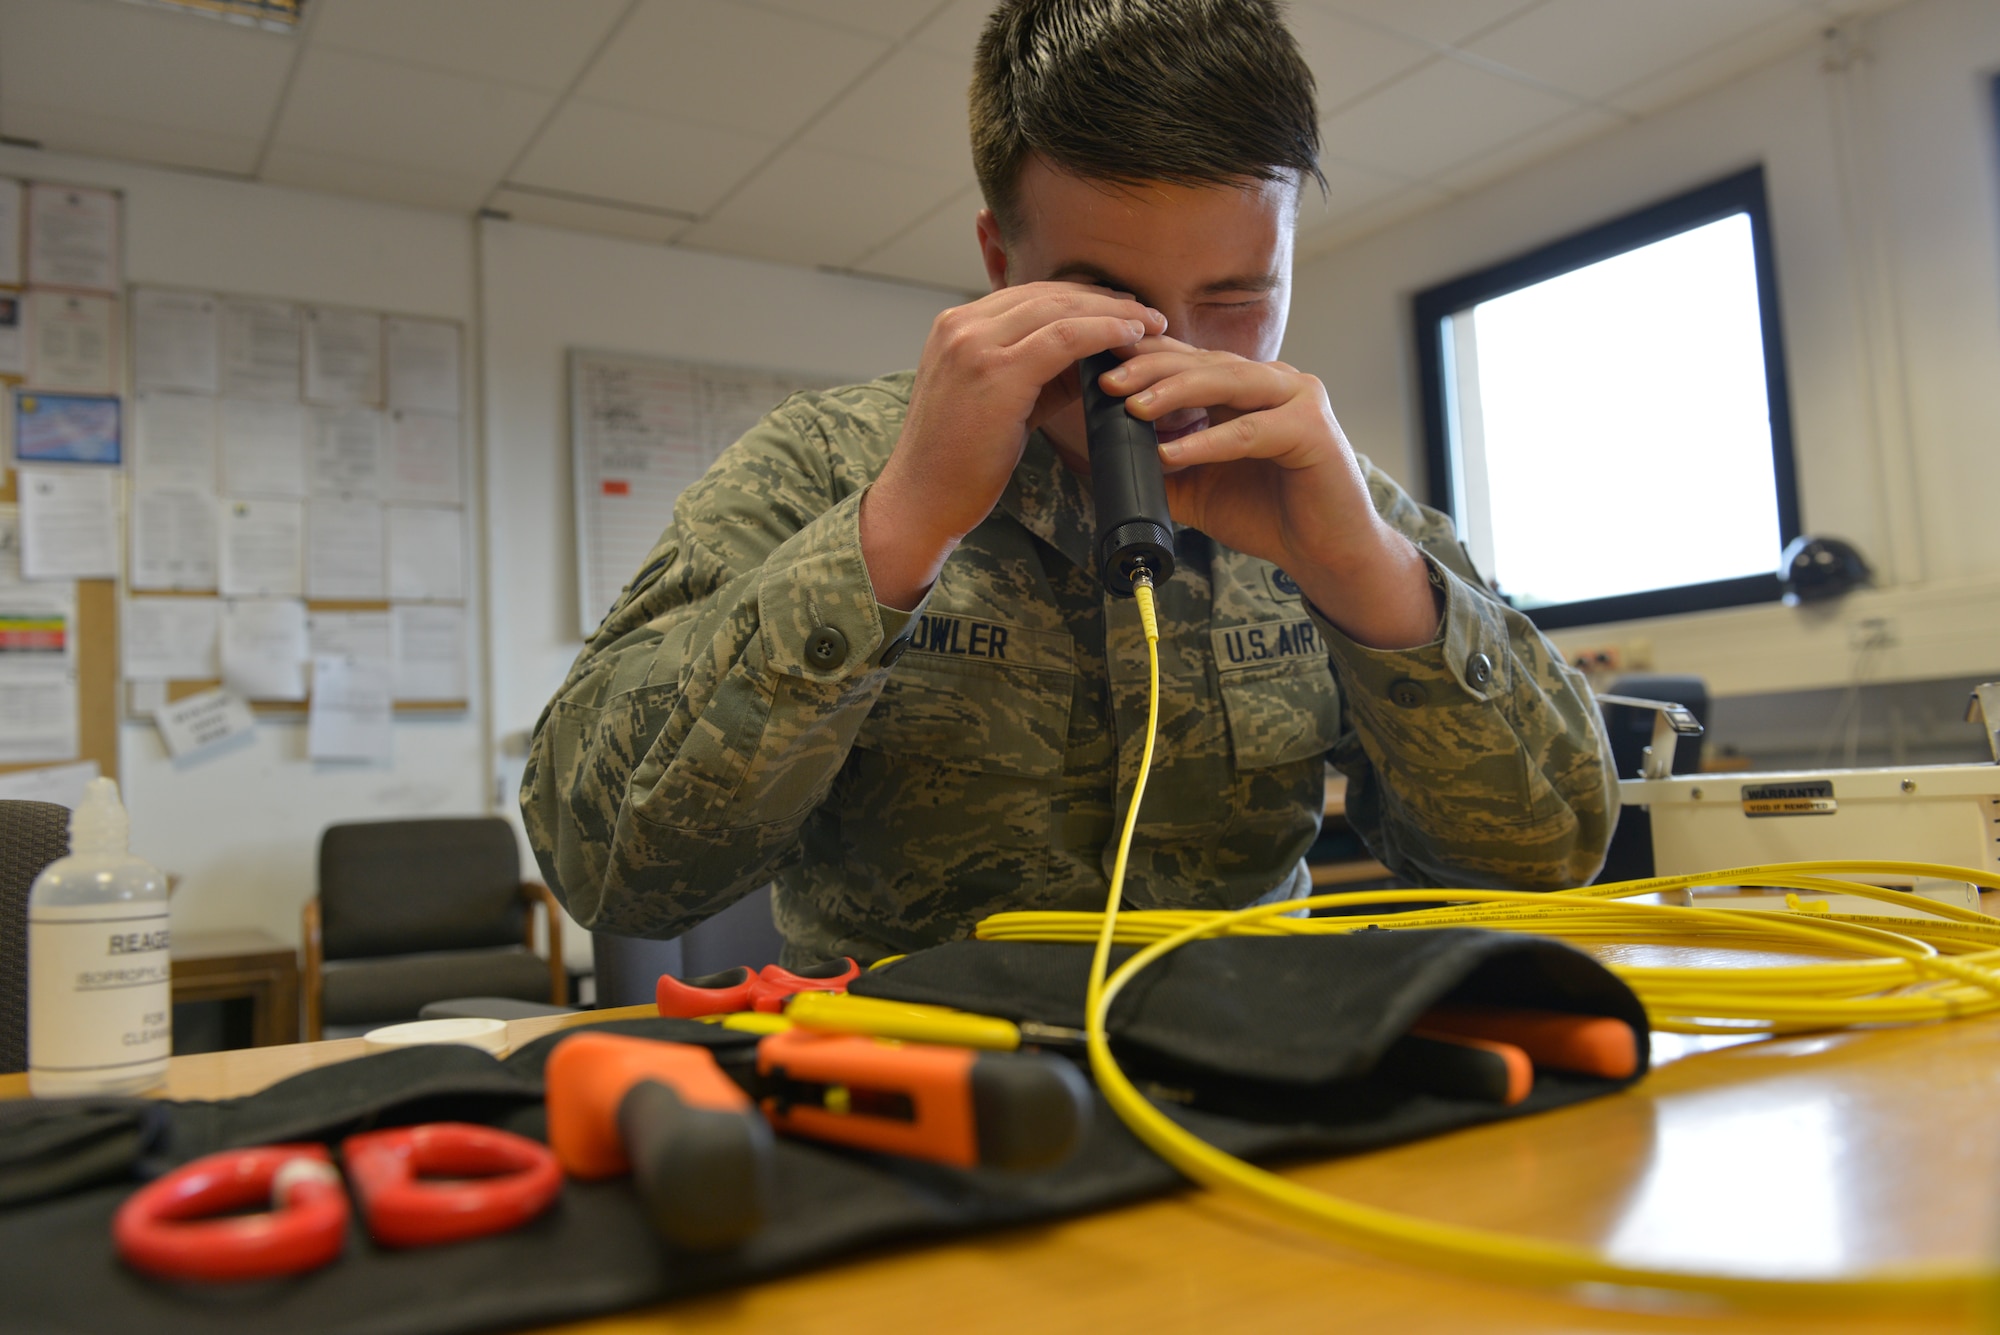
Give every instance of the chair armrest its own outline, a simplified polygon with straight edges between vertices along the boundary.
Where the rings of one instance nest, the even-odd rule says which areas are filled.
[[[521,884],[521,895],[531,906],[539,904],[543,909],[547,932],[548,959],[550,974],[550,1004],[563,1006],[568,1004],[568,977],[563,955],[561,922],[562,916],[558,902],[545,884],[529,881]],[[526,920],[526,945],[532,950],[534,931],[532,908]]]
[[[319,1041],[322,1036],[322,971],[323,955],[320,900],[315,896],[306,902],[302,911],[302,946],[304,957],[301,986],[304,1021],[304,1040],[310,1042]]]

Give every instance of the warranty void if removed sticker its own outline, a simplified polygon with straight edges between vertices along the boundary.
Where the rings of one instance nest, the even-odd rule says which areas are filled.
[[[1747,784],[1741,788],[1742,808],[1745,815],[1751,817],[1790,816],[1834,814],[1838,806],[1831,780],[1815,780],[1783,783]]]

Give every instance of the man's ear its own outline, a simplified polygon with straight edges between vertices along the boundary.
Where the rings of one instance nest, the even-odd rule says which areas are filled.
[[[982,208],[977,215],[976,227],[983,260],[991,290],[997,291],[1008,286],[1008,257],[997,218],[990,208]]]

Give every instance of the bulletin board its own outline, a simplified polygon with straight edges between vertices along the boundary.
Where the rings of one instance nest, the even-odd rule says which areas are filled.
[[[16,389],[117,399],[122,388],[122,321],[119,310],[122,257],[122,197],[115,191],[50,182],[0,177],[0,505],[20,502],[13,430]],[[0,761],[0,774],[94,760],[103,776],[118,778],[119,672],[119,625],[116,578],[53,579],[53,587],[74,587],[73,613],[59,633],[74,647],[70,675],[74,683],[75,745],[34,758]],[[65,467],[97,471],[116,465],[72,464]]]
[[[569,355],[571,442],[576,513],[580,631],[588,639],[641,566],[671,520],[674,501],[729,446],[789,395],[800,390],[831,388],[843,380],[781,370],[698,363],[619,353],[572,350]]]
[[[389,673],[396,715],[463,712],[469,705],[469,550],[462,327],[454,321],[213,291],[136,284],[130,291],[132,486],[127,547],[124,674],[128,717],[147,718],[164,705],[226,685],[261,715],[311,712],[313,662],[328,655],[380,664]]]

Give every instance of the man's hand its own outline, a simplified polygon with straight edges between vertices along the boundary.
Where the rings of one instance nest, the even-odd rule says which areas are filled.
[[[1074,362],[1164,332],[1166,317],[1128,296],[1073,283],[1039,282],[1003,288],[964,306],[944,311],[934,322],[919,362],[907,417],[891,458],[863,504],[860,519],[862,549],[878,601],[890,607],[914,608],[934,582],[946,558],[964,536],[986,518],[1003,493],[1033,429],[1078,396]]]
[[[1384,522],[1373,508],[1362,473],[1319,380],[1282,362],[1254,363],[1230,353],[1200,350],[1166,337],[1149,337],[1123,365],[1102,378],[1106,391],[1127,396],[1132,415],[1170,427],[1199,428],[1162,444],[1169,502],[1176,518],[1239,550],[1280,564],[1328,619],[1360,644],[1386,649],[1415,647],[1435,637],[1439,616],[1424,562],[1414,545]]]

